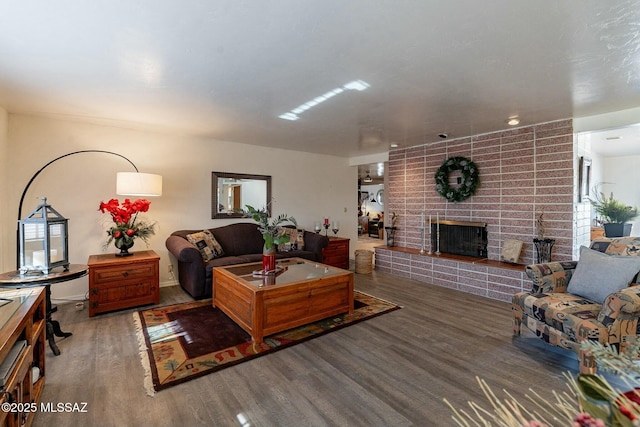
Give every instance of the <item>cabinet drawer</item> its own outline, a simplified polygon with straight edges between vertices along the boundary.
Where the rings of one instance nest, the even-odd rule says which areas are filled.
[[[348,241],[339,241],[337,242],[331,242],[330,244],[325,250],[347,251],[348,251],[349,243]]]
[[[145,297],[154,296],[156,291],[156,284],[152,281],[136,281],[125,284],[109,286],[100,288],[92,288],[90,292],[90,300],[100,303],[105,303]]]
[[[325,254],[323,257],[323,263],[326,264],[332,265],[337,262],[342,263],[345,259],[345,254]]]
[[[343,256],[343,252],[332,251],[330,250],[326,250],[324,251],[323,252],[323,260],[325,260],[329,258]]]
[[[329,258],[342,257],[348,257],[348,253],[346,249],[342,250],[327,250],[323,251],[323,259]]]
[[[323,254],[330,255],[344,255],[348,254],[348,248],[349,247],[346,246],[342,247],[330,247],[326,248],[323,250]]]
[[[108,283],[121,280],[150,278],[155,276],[155,263],[140,263],[138,264],[134,264],[118,267],[114,267],[96,268],[92,270],[92,278],[94,284]]]

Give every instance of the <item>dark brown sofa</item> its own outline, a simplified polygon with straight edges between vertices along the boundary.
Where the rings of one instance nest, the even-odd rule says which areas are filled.
[[[224,256],[217,258],[205,263],[199,250],[185,238],[189,234],[196,233],[203,230],[181,230],[173,232],[167,239],[165,244],[170,253],[176,258],[178,266],[178,280],[183,289],[196,299],[212,297],[212,282],[213,278],[212,269],[217,266],[221,266],[261,261],[264,241],[255,223],[237,223],[230,225],[209,229],[224,251]],[[295,250],[277,253],[277,259],[299,257],[318,262],[322,262],[322,249],[328,246],[329,241],[327,237],[308,231],[304,231],[304,250]]]

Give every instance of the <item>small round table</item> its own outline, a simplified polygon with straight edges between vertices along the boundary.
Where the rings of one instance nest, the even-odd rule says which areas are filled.
[[[67,337],[72,335],[72,333],[62,331],[59,322],[52,319],[52,315],[51,293],[50,286],[53,284],[67,281],[79,278],[85,276],[88,271],[88,266],[81,264],[70,264],[68,270],[52,272],[45,274],[41,272],[30,272],[23,274],[16,270],[0,274],[0,287],[21,288],[36,286],[44,286],[46,289],[46,327],[47,339],[54,355],[58,356],[60,351],[55,342],[54,336],[63,337]]]

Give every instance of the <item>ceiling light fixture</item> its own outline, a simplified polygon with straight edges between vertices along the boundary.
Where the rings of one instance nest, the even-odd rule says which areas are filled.
[[[506,119],[506,123],[511,126],[515,126],[519,124],[520,123],[520,119],[516,116],[511,116],[513,117],[509,117],[507,121]]]
[[[391,148],[395,148],[399,147],[399,144],[397,143],[391,143],[390,146]]]
[[[367,171],[367,175],[366,176],[363,180],[363,182],[367,183],[371,183],[373,180],[370,175],[369,171]]]
[[[361,80],[354,80],[338,88],[336,88],[305,103],[279,116],[279,118],[292,121],[298,120],[300,114],[333,97],[348,90],[353,90],[362,91],[371,86],[369,84]]]

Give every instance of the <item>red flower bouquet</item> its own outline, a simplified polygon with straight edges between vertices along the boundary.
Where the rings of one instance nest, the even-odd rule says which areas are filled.
[[[121,250],[120,255],[128,255],[128,249],[132,247],[136,236],[147,242],[149,237],[155,233],[155,223],[150,223],[138,218],[138,214],[149,211],[150,202],[145,199],[137,199],[133,201],[126,199],[120,204],[119,200],[115,199],[111,199],[108,203],[101,202],[99,208],[102,213],[108,212],[115,224],[106,231],[109,237],[104,246],[108,246],[114,240],[116,248]]]

